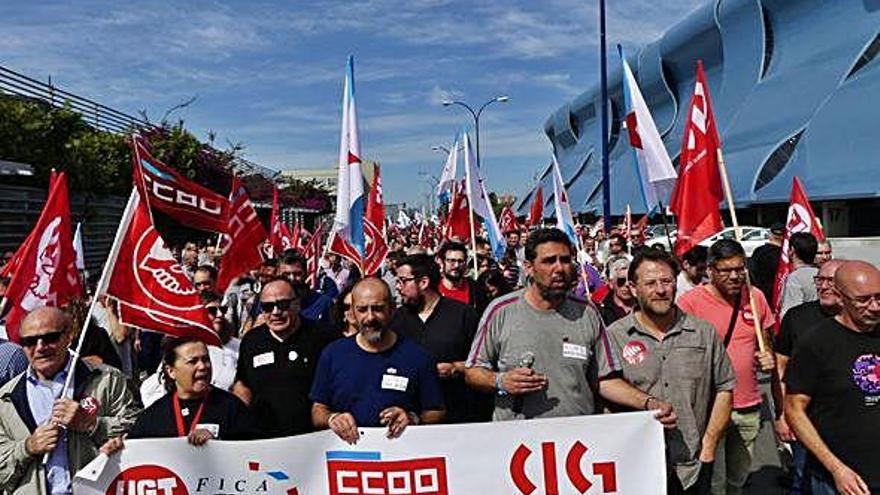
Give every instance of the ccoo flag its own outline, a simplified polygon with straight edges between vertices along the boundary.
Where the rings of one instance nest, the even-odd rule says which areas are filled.
[[[624,98],[626,110],[626,124],[630,142],[635,154],[635,163],[640,183],[641,193],[648,212],[658,207],[661,202],[667,202],[676,180],[677,176],[662,140],[632,72],[623,54],[622,48],[618,45],[623,67]]]
[[[361,167],[362,160],[358,132],[358,124],[355,101],[355,90],[353,70],[353,57],[349,55],[343,93],[343,100],[337,195],[337,207],[329,243],[329,250],[352,261],[361,268],[365,251],[364,221],[365,205],[363,178]]]
[[[488,238],[495,259],[501,259],[506,248],[502,233],[490,203],[483,179],[477,166],[475,157],[470,142],[468,133],[463,134],[463,145],[465,154],[464,159],[466,174],[467,196],[474,213],[483,218],[483,226]]]

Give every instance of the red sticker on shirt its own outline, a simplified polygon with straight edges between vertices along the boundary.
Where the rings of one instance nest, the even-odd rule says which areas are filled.
[[[754,315],[750,307],[746,306],[748,307],[744,307],[742,312],[743,320],[748,324],[754,324]]]
[[[641,341],[631,341],[625,345],[622,351],[622,356],[628,363],[633,365],[640,364],[647,358],[648,352],[647,348]]]

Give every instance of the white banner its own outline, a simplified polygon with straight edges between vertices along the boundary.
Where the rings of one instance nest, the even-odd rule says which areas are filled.
[[[328,431],[287,438],[246,442],[209,441],[203,448],[191,447],[183,438],[128,441],[124,450],[108,459],[102,455],[76,475],[74,491],[77,495],[170,495],[261,494],[310,495],[471,495],[666,494],[666,482],[662,427],[649,412],[466,425],[415,426],[407,429],[399,439],[388,440],[384,428],[362,428],[362,437],[355,446],[349,446]]]

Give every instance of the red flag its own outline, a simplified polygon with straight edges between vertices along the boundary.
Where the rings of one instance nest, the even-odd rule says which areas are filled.
[[[45,205],[37,222],[25,243],[19,250],[18,261],[5,295],[11,308],[7,318],[6,327],[8,338],[17,342],[20,338],[18,332],[21,321],[27,314],[35,309],[46,306],[61,307],[68,303],[72,298],[83,294],[83,289],[75,263],[76,256],[72,241],[72,232],[70,216],[68,187],[65,172],[53,176],[52,184]]]
[[[387,256],[389,249],[384,235],[385,225],[385,210],[380,170],[380,166],[376,165],[372,186],[369,193],[364,222],[365,246],[365,253],[363,266],[364,276],[374,275],[382,266]]]
[[[176,336],[194,336],[211,345],[221,345],[219,338],[213,331],[211,320],[194,286],[166,246],[153,224],[148,210],[137,191],[133,191],[120,225],[120,231],[107,262],[112,271],[96,293],[104,292],[120,302],[120,316],[123,324],[166,333]]]
[[[447,221],[444,238],[458,240],[459,242],[466,243],[470,241],[470,211],[467,196],[464,192],[464,186],[461,185],[453,189],[453,196]]]
[[[209,189],[187,179],[178,172],[153,157],[146,148],[142,137],[135,135],[132,139],[132,144],[134,161],[133,168],[135,183],[150,206],[169,215],[182,224],[198,229],[225,233],[230,205],[226,198]]]
[[[543,208],[544,204],[543,193],[543,189],[541,185],[538,185],[530,210],[529,216],[527,222],[527,226],[531,227],[540,226],[543,220]]]
[[[518,232],[520,228],[517,218],[509,204],[502,209],[500,216],[499,223],[502,233],[506,234],[509,232]]]
[[[16,251],[11,259],[0,270],[0,278],[11,277],[20,263],[28,244],[33,236],[35,231],[31,231]],[[53,168],[50,173],[48,189],[51,193],[58,175],[58,173]]]
[[[302,229],[300,220],[297,218],[294,224],[293,230],[290,234],[290,243],[293,249],[301,250],[303,246],[302,245]]]
[[[306,283],[314,289],[317,289],[318,275],[322,254],[322,248],[323,244],[322,240],[324,233],[323,225],[319,225],[314,229],[316,230],[303,249],[303,254],[307,261],[307,274]]]
[[[263,225],[257,215],[246,190],[238,176],[234,176],[232,182],[232,189],[229,199],[231,206],[227,227],[226,244],[224,248],[218,276],[217,288],[221,291],[225,291],[232,279],[252,269],[259,267],[263,259],[259,247],[268,238]]]
[[[783,238],[780,259],[775,277],[773,292],[773,307],[777,315],[781,313],[783,290],[786,280],[792,268],[788,254],[789,246],[789,239],[792,234],[802,232],[808,232],[814,235],[819,242],[825,241],[824,232],[814,214],[804,188],[798,178],[794,176],[787,217],[786,226]]]
[[[270,223],[270,234],[269,241],[273,249],[273,255],[278,256],[283,250],[283,242],[284,232],[282,231],[283,225],[280,220],[280,212],[277,186],[273,185],[273,192],[272,207]]]
[[[675,248],[675,254],[680,256],[708,237],[721,230],[722,226],[719,204],[723,199],[720,173],[718,163],[718,151],[720,147],[720,140],[711,106],[710,94],[703,69],[702,62],[698,61],[696,81],[684,133],[684,140],[679,162],[679,175],[671,199],[670,208],[678,219],[678,235]]]
[[[637,232],[640,240],[640,244],[644,244],[646,239],[646,234],[648,223],[648,215],[647,213],[640,218],[640,220],[631,228]]]

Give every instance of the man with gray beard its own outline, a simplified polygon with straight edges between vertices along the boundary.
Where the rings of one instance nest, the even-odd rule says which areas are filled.
[[[370,277],[357,282],[352,291],[352,309],[358,324],[358,334],[353,338],[340,339],[329,345],[321,355],[311,391],[313,425],[318,429],[330,428],[344,441],[353,444],[359,439],[358,426],[388,426],[388,438],[397,438],[408,425],[439,423],[445,415],[443,397],[434,360],[415,342],[388,329],[394,310],[389,287],[381,279]]]

